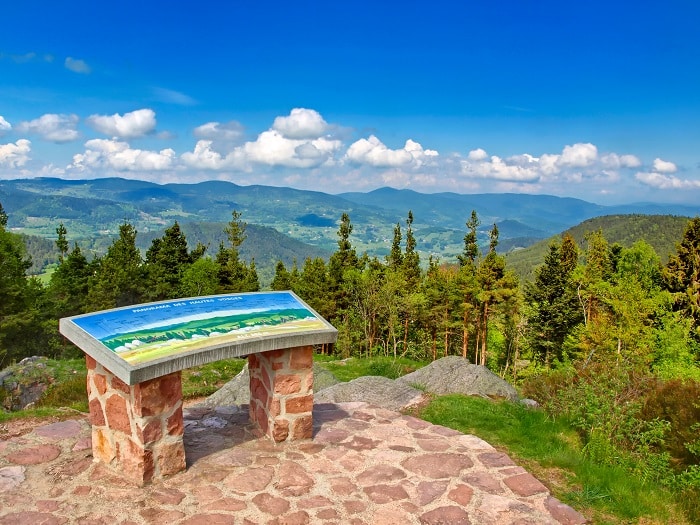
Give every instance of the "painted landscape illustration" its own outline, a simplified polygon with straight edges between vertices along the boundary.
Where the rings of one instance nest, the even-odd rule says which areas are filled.
[[[163,358],[208,347],[236,343],[246,339],[292,333],[301,331],[329,329],[329,325],[288,291],[271,293],[233,294],[177,300],[136,306],[76,317],[72,321],[107,348],[133,366]]]

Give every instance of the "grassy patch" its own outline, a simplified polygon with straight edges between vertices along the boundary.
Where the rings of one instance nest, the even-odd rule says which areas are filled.
[[[564,419],[553,419],[542,411],[529,409],[521,405],[505,402],[497,402],[459,395],[450,395],[434,399],[419,415],[425,420],[477,436],[505,451],[516,461],[527,468],[547,485],[555,496],[578,510],[597,523],[623,524],[630,523],[687,523],[670,492],[652,483],[646,483],[621,468],[595,465],[583,455],[581,442],[577,433]]]
[[[412,372],[428,364],[404,358],[379,357],[367,358],[351,358],[340,360],[326,356],[316,356],[315,359],[318,364],[329,371],[334,374],[337,379],[342,382],[346,382],[364,376],[381,376],[394,379]]]
[[[214,393],[227,382],[237,375],[243,368],[247,362],[247,359],[234,358],[234,359],[221,360],[182,371],[182,381],[183,399],[188,399],[208,396]]]

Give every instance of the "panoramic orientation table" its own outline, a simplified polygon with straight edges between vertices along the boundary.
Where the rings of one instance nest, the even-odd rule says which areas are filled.
[[[274,442],[312,438],[313,378],[313,345],[335,343],[338,331],[291,291],[218,295],[181,299],[136,305],[65,318],[59,321],[60,332],[85,352],[88,368],[87,387],[92,428],[92,447],[94,457],[141,484],[179,472],[185,468],[183,432],[181,370],[227,358],[248,356],[251,394],[250,417]]]

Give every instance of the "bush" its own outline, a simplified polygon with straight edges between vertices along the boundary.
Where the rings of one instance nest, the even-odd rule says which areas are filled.
[[[695,464],[700,464],[700,446],[696,448],[691,445],[698,439],[698,430],[700,426],[700,382],[691,380],[658,381],[647,395],[641,411],[641,416],[645,421],[662,420],[669,422],[669,430],[665,439],[665,446],[679,470]]]

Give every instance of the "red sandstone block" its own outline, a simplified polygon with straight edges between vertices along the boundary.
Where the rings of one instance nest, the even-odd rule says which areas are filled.
[[[151,444],[161,439],[163,435],[162,430],[162,424],[160,419],[156,418],[149,421],[144,428],[137,427],[137,435],[141,443],[145,445]]]
[[[123,392],[128,395],[131,394],[131,387],[119,379],[118,377],[114,376],[110,373],[110,384],[112,388]]]
[[[261,353],[260,356],[270,361],[274,361],[283,360],[286,358],[287,349],[279,349]]]
[[[299,370],[313,368],[313,346],[305,346],[303,347],[297,347],[289,350],[290,354],[291,354],[289,367],[293,370]]]
[[[89,374],[92,378],[92,383],[95,387],[97,391],[98,395],[104,395],[108,388],[107,383],[107,378],[105,375],[94,372]]]
[[[274,372],[275,371],[281,370],[285,368],[285,363],[278,361],[273,361],[271,364],[271,368]]]
[[[112,462],[116,455],[116,451],[110,438],[112,435],[108,429],[97,428],[93,427],[92,432],[92,440],[91,438],[93,456],[108,465]]]
[[[163,414],[163,412],[167,412],[181,402],[182,397],[181,372],[178,371],[164,376],[143,382],[132,387],[134,392],[134,413],[139,416],[144,417]]]
[[[182,407],[180,405],[175,411],[167,420],[166,425],[168,435],[173,436],[182,436],[184,433],[184,428]]]
[[[103,408],[101,402],[97,399],[92,399],[89,401],[90,421],[91,425],[96,426],[104,426],[106,423],[104,415]]]
[[[299,375],[279,374],[274,377],[274,388],[273,390],[275,394],[287,395],[300,393],[301,385],[301,379]]]
[[[289,421],[285,418],[276,418],[273,422],[273,426],[269,434],[272,439],[276,442],[281,442],[286,440],[289,435]]]
[[[85,353],[86,362],[86,366],[87,370],[94,370],[97,364],[97,363],[93,358],[86,354]]]
[[[186,469],[184,444],[180,440],[179,442],[169,443],[156,447],[155,451],[157,466],[158,468],[157,473],[159,477],[170,476]]]
[[[307,393],[313,393],[313,384],[314,380],[313,369],[310,369],[303,378],[302,384],[301,388],[300,393],[304,394]]]
[[[296,414],[310,412],[313,410],[313,394],[310,394],[302,396],[285,399],[285,413]]]
[[[268,402],[266,406],[268,413],[269,417],[275,418],[281,414],[281,404],[279,398],[275,398],[269,397]]]
[[[142,446],[129,439],[121,444],[117,467],[124,476],[141,485],[152,480],[155,472],[155,465],[152,450],[143,448]]]
[[[292,422],[292,426],[290,438],[292,440],[311,439],[313,436],[313,419],[311,414],[295,418]]]
[[[131,435],[131,425],[126,400],[118,394],[115,393],[108,397],[105,404],[105,413],[108,427],[114,431],[120,431],[128,435]]]
[[[249,369],[251,372],[254,368],[255,369],[259,368],[260,364],[258,356],[258,354],[250,354],[248,357],[248,361]]]

